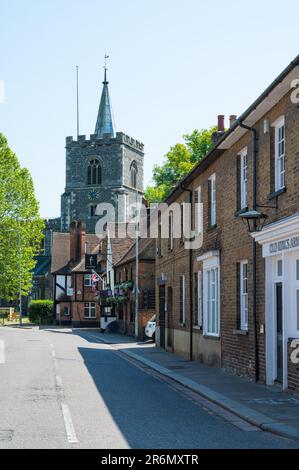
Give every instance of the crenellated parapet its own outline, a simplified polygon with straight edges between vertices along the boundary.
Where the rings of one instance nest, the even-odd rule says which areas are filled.
[[[79,135],[76,141],[72,136],[66,137],[66,147],[69,148],[81,147],[90,146],[95,146],[114,145],[112,144],[121,145],[125,145],[132,148],[137,151],[143,153],[144,151],[144,144],[133,138],[121,132],[117,132],[115,138],[110,134],[104,134],[103,138],[99,139],[96,134],[91,134],[88,139],[86,135]]]

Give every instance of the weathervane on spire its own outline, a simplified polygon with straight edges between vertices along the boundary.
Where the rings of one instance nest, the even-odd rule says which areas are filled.
[[[107,79],[107,59],[111,58],[110,57],[109,55],[105,54],[104,59],[105,59],[104,74],[104,80],[103,84],[108,84]]]

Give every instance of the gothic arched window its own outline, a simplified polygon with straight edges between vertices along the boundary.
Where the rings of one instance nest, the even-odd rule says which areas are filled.
[[[91,160],[88,166],[88,185],[100,185],[101,183],[102,178],[101,171],[101,166],[99,161],[97,160]]]
[[[130,168],[130,169],[131,187],[136,188],[137,188],[137,165],[135,161],[133,161]]]

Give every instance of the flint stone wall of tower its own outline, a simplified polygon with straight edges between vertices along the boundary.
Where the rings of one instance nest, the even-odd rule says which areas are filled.
[[[113,204],[117,213],[117,204],[119,195],[126,195],[126,203],[124,197],[120,197],[120,212],[124,215],[128,206],[136,200],[136,190],[131,187],[131,165],[135,160],[137,167],[137,188],[139,192],[143,192],[143,174],[144,144],[119,131],[114,138],[107,134],[100,140],[94,133],[88,140],[85,135],[79,136],[77,141],[70,137],[66,137],[66,175],[65,192],[61,198],[61,231],[68,231],[70,223],[74,220],[80,220],[85,222],[89,233],[94,232],[98,218],[90,216],[90,205],[103,202]],[[87,177],[89,162],[96,159],[101,163],[102,180],[100,185],[89,185]],[[94,199],[90,198],[90,191],[94,191],[98,194]]]

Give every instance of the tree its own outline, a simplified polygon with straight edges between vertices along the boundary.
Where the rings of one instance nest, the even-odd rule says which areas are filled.
[[[32,271],[36,265],[35,257],[39,251],[43,235],[44,223],[39,214],[39,205],[35,196],[33,182],[30,174],[27,169],[20,166],[17,156],[11,150],[8,145],[6,138],[0,132],[0,298],[4,298],[8,300],[13,300],[18,297],[19,289],[19,278],[20,274],[19,265],[18,234],[20,234],[21,248],[21,263],[22,295],[28,295],[31,285]]]
[[[155,165],[153,168],[153,175],[152,177],[153,185],[149,185],[146,189],[145,194],[145,199],[150,202],[161,202],[166,198],[174,187],[186,174],[190,172],[196,163],[202,160],[213,146],[212,137],[213,133],[217,130],[215,126],[208,129],[204,129],[200,131],[196,129],[190,134],[183,135],[183,137],[185,144],[179,143],[173,146],[168,153],[164,156],[165,161],[160,165]]]

